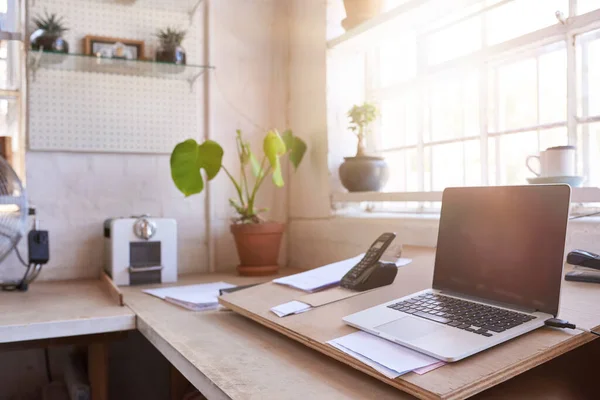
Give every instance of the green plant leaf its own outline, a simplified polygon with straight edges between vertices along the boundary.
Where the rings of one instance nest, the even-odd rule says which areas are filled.
[[[171,155],[170,162],[172,178],[177,188],[187,197],[196,194],[201,193],[204,187],[204,181],[199,169],[205,169],[208,180],[212,180],[217,175],[221,168],[223,155],[223,150],[218,143],[209,140],[200,145],[193,139],[189,139],[176,146]]]
[[[303,140],[296,136],[294,136],[291,130],[286,130],[281,136],[285,143],[287,152],[289,152],[289,159],[296,171],[301,162],[307,149],[307,145]]]
[[[263,143],[263,149],[266,156],[273,171],[273,181],[276,186],[281,187],[284,185],[280,161],[280,157],[286,153],[286,144],[276,130],[272,130],[267,133]]]
[[[250,162],[253,174],[256,178],[260,178],[262,176],[263,172],[260,164],[252,151],[248,147]]]

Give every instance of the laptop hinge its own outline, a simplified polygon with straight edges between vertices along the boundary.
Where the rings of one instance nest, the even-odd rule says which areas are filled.
[[[539,310],[520,306],[508,303],[499,302],[475,296],[467,295],[462,293],[449,290],[438,290],[439,293],[468,300],[474,301],[482,303],[493,306],[501,307],[523,312],[526,313],[533,313]]]

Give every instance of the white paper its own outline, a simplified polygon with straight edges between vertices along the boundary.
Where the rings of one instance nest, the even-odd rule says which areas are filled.
[[[412,371],[420,375],[423,375],[443,366],[447,364],[446,363],[442,361],[438,361],[440,362],[421,368]]]
[[[290,315],[297,314],[308,311],[312,308],[309,304],[294,300],[287,303],[282,304],[278,306],[271,308],[270,311],[274,313],[280,317],[284,317]]]
[[[212,309],[216,309],[218,306],[219,289],[231,288],[236,286],[225,282],[217,282],[213,283],[201,284],[152,289],[143,290],[143,292],[194,311],[200,311]]]
[[[190,294],[207,294],[214,295],[215,297],[219,295],[219,289],[231,288],[236,286],[222,281],[211,283],[190,285],[169,287],[154,289],[149,289],[143,290],[143,292],[162,299],[169,297],[176,299],[180,296],[184,296]]]
[[[219,306],[218,302],[210,301],[203,303],[191,303],[182,301],[168,297],[166,296],[165,301],[185,308],[192,311],[201,311],[216,310]]]
[[[386,376],[394,378],[408,372],[438,363],[438,359],[431,357],[408,348],[370,334],[365,332],[359,331],[333,340],[327,343],[335,344],[360,355],[383,367],[396,372],[396,376]],[[363,361],[360,357],[356,359]]]
[[[280,284],[290,286],[305,291],[310,292],[327,287],[339,284],[343,276],[359,262],[363,259],[364,253],[355,257],[297,274],[276,279],[273,282]]]
[[[404,258],[400,258],[395,261],[396,266],[399,267],[405,266],[411,263],[412,261],[412,259]]]
[[[301,273],[280,278],[273,280],[274,283],[293,287],[307,292],[311,292],[333,286],[338,285],[345,274],[362,260],[365,254],[361,254],[355,257],[310,270]],[[404,266],[410,264],[413,260],[404,258],[400,258],[394,261],[398,267]]]
[[[330,341],[329,344],[341,351],[349,355],[365,364],[370,366],[390,379],[394,379],[401,375],[397,372],[373,361],[368,358],[361,355],[338,344],[334,341]]]

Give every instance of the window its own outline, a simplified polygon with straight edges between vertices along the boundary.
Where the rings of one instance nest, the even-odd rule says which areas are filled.
[[[348,139],[345,111],[354,103],[367,100],[377,104],[382,115],[369,142],[370,149],[385,156],[390,166],[390,177],[385,192],[435,192],[451,186],[526,184],[526,177],[533,176],[525,165],[525,158],[551,146],[577,145],[578,173],[586,177],[586,186],[600,187],[600,3],[596,0],[444,0],[429,0],[419,7],[386,23],[386,27],[353,46],[347,42],[328,51],[328,101],[331,167],[336,170],[335,160],[340,160],[339,140]],[[445,12],[433,12],[444,4]],[[329,15],[330,24],[336,19]]]
[[[24,81],[25,51],[21,35],[24,17],[23,0],[0,0],[0,142],[3,156],[7,158],[20,177],[24,178],[24,162],[23,155],[25,118],[24,120],[25,100]]]

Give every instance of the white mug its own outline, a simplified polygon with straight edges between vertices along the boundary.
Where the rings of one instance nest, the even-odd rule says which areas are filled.
[[[529,156],[526,160],[526,167],[538,177],[569,177],[576,176],[576,148],[573,146],[559,146],[549,148],[545,151],[540,152],[540,156]],[[540,165],[539,172],[533,169],[529,162],[533,159],[537,159]]]

